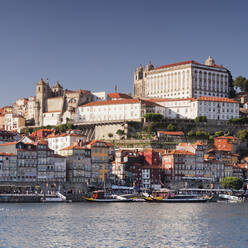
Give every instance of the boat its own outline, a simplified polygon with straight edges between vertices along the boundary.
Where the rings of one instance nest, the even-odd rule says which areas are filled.
[[[103,190],[93,191],[90,197],[82,196],[83,199],[89,202],[100,202],[105,203],[122,202],[130,202],[134,201],[132,199],[128,199],[124,197],[117,195],[109,193],[106,193],[105,190]]]
[[[176,194],[176,192],[174,191],[169,190],[165,191],[156,191],[149,195],[150,194],[145,193],[144,195],[144,199],[148,202],[167,203],[203,203],[209,201],[209,199],[210,198],[199,195],[187,194]]]
[[[42,197],[41,198],[41,202],[46,203],[60,203],[67,202],[66,199],[66,197],[60,193],[58,192],[57,191],[55,195],[45,195]]]
[[[224,199],[222,200],[227,200],[229,202],[236,203],[240,202],[244,202],[245,200],[245,198],[241,196],[237,196],[229,194],[219,194],[219,198]]]

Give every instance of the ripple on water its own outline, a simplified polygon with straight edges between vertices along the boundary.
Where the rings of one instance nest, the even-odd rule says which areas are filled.
[[[246,230],[248,227],[248,204],[223,204],[219,203],[193,204],[180,204],[126,203],[104,204],[75,203],[73,204],[0,204],[0,247],[16,247],[20,248],[37,247],[73,247],[153,247],[248,247],[248,240],[246,237]]]

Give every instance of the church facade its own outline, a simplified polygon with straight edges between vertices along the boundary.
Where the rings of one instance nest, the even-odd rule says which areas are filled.
[[[94,97],[90,91],[82,90],[74,91],[68,90],[64,90],[62,86],[58,82],[51,88],[48,82],[44,82],[42,78],[36,85],[36,97],[34,114],[35,124],[37,126],[56,125],[68,122],[73,120],[75,112],[78,106],[88,102],[92,101]]]

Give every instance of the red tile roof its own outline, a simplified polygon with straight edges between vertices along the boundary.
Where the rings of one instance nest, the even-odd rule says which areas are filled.
[[[172,150],[174,151],[170,151],[168,154],[183,155],[190,155],[195,156],[195,154],[191,152],[183,150]]]
[[[218,65],[214,64],[210,66],[208,65],[202,64],[193,60],[188,60],[190,61],[176,62],[178,63],[169,64],[157,67],[151,70],[157,70],[165,68],[179,66],[179,65],[194,64],[204,66],[212,67],[217,68],[226,69],[225,67]]]
[[[0,146],[5,146],[14,145],[18,143],[19,143],[19,141],[17,142],[11,142],[0,144]]]
[[[109,92],[108,97],[113,98],[121,98],[119,99],[123,98],[128,99],[132,99],[132,97],[124,93],[120,93],[114,92],[116,93],[110,93]]]
[[[110,105],[125,104],[132,104],[139,103],[144,104],[148,106],[161,106],[157,104],[154,102],[148,100],[134,99],[122,99],[118,100],[114,100],[98,101],[92,102],[85,104],[81,105],[80,107],[98,106],[106,105]]]
[[[184,132],[180,131],[158,131],[156,132],[161,133],[167,135],[168,135],[183,136],[184,134]]]
[[[78,145],[71,145],[73,146],[66,147],[61,149],[60,151],[67,150],[72,150],[76,149],[77,150],[81,150],[85,149],[85,148]]]
[[[222,102],[227,102],[234,103],[238,103],[238,102],[232,99],[226,98],[216,97],[202,96],[197,98],[194,100],[203,101],[207,101]]]
[[[0,156],[18,156],[16,154],[12,153],[8,153],[0,152]]]

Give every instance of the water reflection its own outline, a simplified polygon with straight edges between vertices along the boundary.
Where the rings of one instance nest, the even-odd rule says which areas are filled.
[[[101,204],[81,203],[75,203],[71,204],[0,204],[0,247],[43,247],[132,247],[248,247],[248,238],[246,238],[246,231],[248,224],[247,204],[205,203],[207,204],[186,204],[128,203]]]

